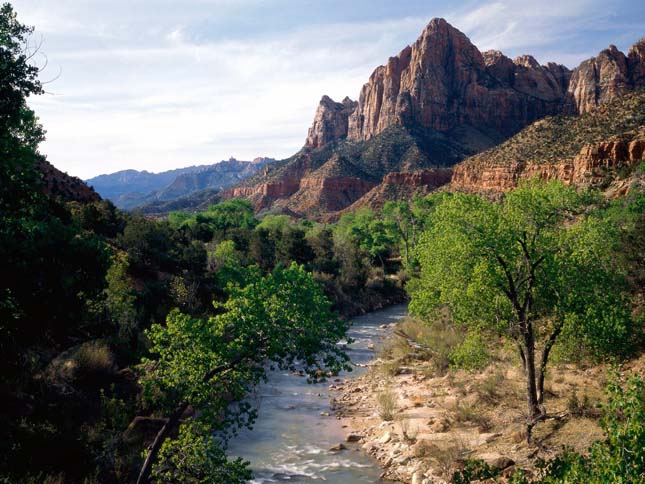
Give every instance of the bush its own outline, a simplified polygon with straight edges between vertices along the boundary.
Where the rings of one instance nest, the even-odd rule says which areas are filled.
[[[483,370],[490,363],[491,357],[486,347],[486,345],[479,331],[470,331],[462,343],[455,348],[450,354],[451,366],[469,371]]]
[[[377,395],[378,411],[380,417],[385,421],[392,421],[394,418],[394,413],[396,409],[396,396],[392,390],[388,387]]]
[[[104,342],[98,341],[82,344],[74,358],[77,364],[76,373],[78,377],[96,374],[106,374],[111,373],[114,365],[114,361],[113,356],[109,348]]]

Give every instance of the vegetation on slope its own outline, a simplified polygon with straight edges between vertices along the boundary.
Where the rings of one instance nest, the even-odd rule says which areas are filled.
[[[645,125],[645,91],[640,91],[627,94],[577,117],[569,116],[560,116],[548,117],[534,123],[500,145],[466,160],[470,164],[503,164],[515,161],[546,163],[571,159],[578,154],[584,145],[602,142],[615,137],[629,139],[629,134],[633,134]]]

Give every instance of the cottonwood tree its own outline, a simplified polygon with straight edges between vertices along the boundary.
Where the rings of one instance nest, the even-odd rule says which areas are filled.
[[[147,454],[138,482],[147,482],[152,474],[163,482],[214,482],[229,483],[246,482],[250,477],[247,467],[240,461],[228,461],[225,454],[227,438],[240,426],[251,426],[255,416],[253,409],[243,400],[250,390],[266,376],[267,364],[274,364],[282,368],[294,368],[297,363],[314,379],[348,367],[348,357],[336,343],[344,336],[348,326],[333,313],[329,302],[311,276],[300,266],[293,264],[287,268],[278,267],[272,274],[262,277],[258,270],[248,269],[245,284],[229,285],[229,299],[221,305],[222,314],[207,319],[196,318],[174,311],[168,317],[165,325],[153,325],[148,333],[153,357],[143,362],[148,371],[142,382],[146,399],[158,406],[161,401],[169,416]],[[197,417],[187,419],[183,417],[190,406]],[[169,438],[179,428],[178,437]]]
[[[507,194],[499,204],[473,195],[456,194],[443,200],[436,208],[420,241],[417,253],[421,266],[420,279],[412,289],[411,311],[429,319],[439,308],[448,309],[455,322],[469,331],[491,330],[505,335],[514,341],[526,378],[528,440],[533,426],[547,416],[544,407],[544,382],[552,349],[560,339],[574,338],[578,349],[585,349],[596,357],[628,349],[632,332],[630,314],[626,300],[621,293],[623,278],[613,259],[612,248],[617,241],[616,230],[599,218],[581,213],[589,200],[589,194],[580,194],[558,182],[544,184],[534,180]]]

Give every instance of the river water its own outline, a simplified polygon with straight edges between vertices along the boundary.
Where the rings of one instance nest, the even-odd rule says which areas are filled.
[[[238,456],[250,461],[254,475],[253,484],[280,482],[299,483],[322,482],[340,484],[365,483],[378,483],[381,470],[376,461],[362,451],[359,444],[345,444],[349,449],[338,453],[329,451],[330,446],[344,441],[347,432],[330,410],[329,401],[334,395],[328,388],[332,381],[316,384],[308,384],[306,378],[295,376],[289,372],[272,371],[267,382],[259,387],[255,397],[258,407],[258,418],[252,430],[245,429],[230,443],[229,455]],[[369,348],[371,342],[378,349],[379,341],[392,329],[379,327],[385,324],[396,323],[408,313],[405,305],[397,305],[353,319],[348,336],[355,340],[347,349],[353,363],[363,364],[374,358],[374,350]],[[364,367],[355,367],[354,371],[341,373],[339,378],[356,377],[365,371]]]

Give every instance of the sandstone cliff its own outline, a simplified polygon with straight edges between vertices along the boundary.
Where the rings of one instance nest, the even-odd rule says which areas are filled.
[[[568,88],[566,104],[564,111],[570,114],[585,113],[603,103],[608,102],[629,92],[645,85],[645,38],[631,48],[628,57],[613,45],[599,53],[596,57],[584,61],[573,71]]]
[[[313,149],[321,147],[329,143],[345,139],[348,132],[348,121],[350,114],[357,108],[357,103],[347,97],[340,103],[335,102],[327,96],[323,96],[316,111],[312,126],[309,130],[305,146]]]
[[[537,177],[546,181],[557,179],[569,185],[593,187],[602,187],[614,178],[617,171],[622,168],[629,168],[645,160],[645,137],[629,141],[615,140],[584,146],[578,155],[571,160],[544,163],[534,162],[526,162],[514,160],[504,165],[495,164],[480,166],[473,170],[466,165],[456,165],[451,185],[451,189],[478,192],[489,191],[500,192],[515,188],[521,180]]]
[[[367,207],[378,210],[388,201],[410,200],[416,196],[426,196],[436,189],[450,183],[453,172],[452,168],[434,168],[423,170],[400,172],[392,172],[386,175],[381,183],[377,185],[353,203],[340,211],[329,215],[326,220],[334,220],[344,213]]]
[[[498,52],[481,53],[465,35],[442,19],[433,19],[416,42],[388,61],[387,65],[378,67],[362,89],[356,111],[350,116],[348,138],[366,141],[394,123],[409,127],[447,131],[461,125],[490,128],[509,136],[536,119],[559,111],[565,92],[569,71],[563,66],[552,64],[542,67],[531,56],[524,56],[512,61]]]
[[[578,117],[560,117],[548,118],[535,123],[496,148],[470,158],[455,166],[450,189],[471,192],[501,192],[515,188],[521,180],[537,176],[545,180],[557,179],[578,186],[603,187],[618,176],[619,172],[629,172],[632,167],[645,160],[645,90],[631,94],[627,94]]]

